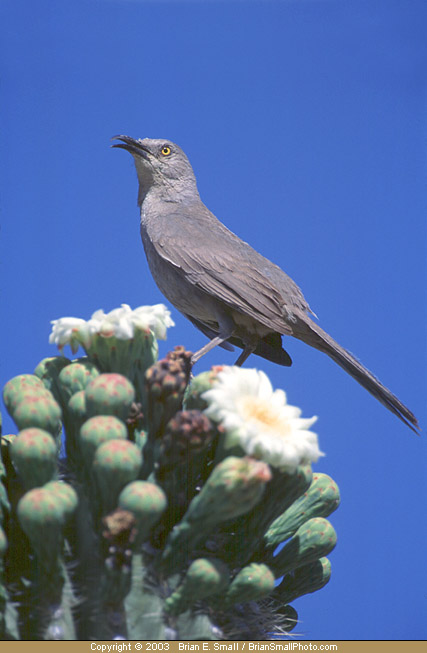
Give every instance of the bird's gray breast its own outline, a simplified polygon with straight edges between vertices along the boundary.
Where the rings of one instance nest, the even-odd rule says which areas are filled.
[[[215,300],[199,289],[189,280],[180,266],[166,256],[158,253],[159,245],[154,245],[153,238],[146,226],[141,221],[141,235],[148,264],[152,275],[160,291],[179,311],[207,323],[216,321]]]

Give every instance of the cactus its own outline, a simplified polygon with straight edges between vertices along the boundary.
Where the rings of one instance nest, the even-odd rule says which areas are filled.
[[[119,374],[102,374],[91,381],[86,387],[85,391],[86,411],[87,417],[91,417],[97,415],[113,415],[121,419],[126,419],[135,397],[135,392],[131,383],[123,376]]]
[[[274,588],[274,575],[267,565],[260,563],[251,563],[241,569],[232,582],[224,598],[225,606],[228,607],[235,603],[245,603],[251,601],[258,600],[270,594]]]
[[[58,376],[58,386],[61,397],[61,402],[67,403],[70,398],[77,392],[85,389],[88,384],[94,379],[98,377],[100,373],[93,363],[86,359],[81,359],[63,367]]]
[[[101,504],[101,511],[106,514],[115,508],[120,491],[129,483],[136,480],[142,463],[142,456],[140,451],[137,446],[130,442],[120,439],[114,439],[103,442],[96,450],[93,461],[92,469],[94,474]]]
[[[326,474],[318,473],[313,475],[313,479],[307,491],[298,499],[291,504],[288,509],[275,519],[264,536],[264,540],[267,546],[274,547],[292,536],[302,524],[312,517],[327,517],[339,506],[340,498],[338,487],[334,481]]]
[[[221,393],[215,392],[226,368],[220,365],[191,379],[191,353],[179,346],[157,362],[157,337],[164,338],[170,319],[164,307],[143,307],[134,311],[125,305],[108,314],[98,310],[88,322],[73,317],[55,321],[52,339],[62,349],[68,342],[74,353],[81,344],[87,356],[73,360],[60,356],[42,359],[33,373],[16,376],[4,386],[4,402],[17,426],[17,434],[2,436],[0,463],[0,639],[163,640],[265,639],[286,636],[299,622],[292,602],[305,594],[319,590],[329,581],[331,569],[327,556],[335,546],[336,534],[326,518],[339,506],[339,492],[331,477],[312,471],[310,461],[316,461],[317,436],[296,430],[296,436],[312,446],[313,458],[307,458],[308,445],[300,456],[293,440],[289,458],[286,453],[288,431],[295,427],[291,422],[274,446],[280,447],[280,465],[275,468],[273,451],[257,444],[246,450],[244,438],[254,435],[254,425],[246,433],[244,416],[221,418]],[[256,398],[256,419],[263,419],[262,395]],[[277,393],[274,400],[276,418],[285,394]],[[253,369],[253,379],[266,383]],[[297,428],[314,420],[298,420]],[[251,406],[251,397],[240,404]],[[266,414],[270,404],[267,390]]]
[[[37,428],[29,428],[21,431],[11,444],[10,451],[11,458],[17,470],[18,474],[25,489],[31,489],[35,487],[40,487],[49,481],[55,476],[57,468],[57,447],[51,435],[47,432]]]
[[[303,524],[275,557],[271,560],[270,564],[276,576],[279,577],[305,564],[313,561],[331,552],[335,546],[336,542],[336,534],[331,524],[325,518],[312,518]]]
[[[91,472],[92,464],[95,453],[98,447],[103,443],[112,439],[127,439],[127,430],[125,424],[120,420],[112,415],[98,415],[87,420],[83,423],[80,429],[79,445],[85,466],[89,473]]]
[[[287,604],[305,594],[314,592],[320,589],[329,582],[331,574],[331,566],[330,562],[325,556],[314,561],[299,567],[289,574],[285,575],[283,579],[276,589],[273,595],[276,599]]]

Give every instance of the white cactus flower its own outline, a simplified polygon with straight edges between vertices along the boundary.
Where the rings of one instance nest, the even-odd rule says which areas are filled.
[[[175,326],[170,313],[166,306],[162,304],[158,304],[151,306],[141,306],[133,311],[132,319],[135,326],[141,329],[149,328],[154,334],[157,339],[165,340],[166,338],[167,328]]]
[[[89,324],[83,319],[71,317],[66,317],[51,321],[52,329],[49,339],[49,344],[56,344],[61,351],[65,345],[69,344],[73,353],[76,353],[80,345],[86,346],[90,344],[91,334],[91,330]]]
[[[91,346],[93,338],[97,334],[106,337],[114,337],[120,340],[130,340],[134,338],[136,331],[151,331],[156,339],[166,339],[167,328],[175,325],[170,315],[170,311],[162,304],[151,306],[142,306],[132,310],[128,304],[122,304],[122,306],[106,313],[101,309],[94,312],[91,318],[87,321],[80,318],[68,317],[52,320],[52,331],[49,338],[49,343],[57,345],[60,350],[68,343],[75,354],[80,344],[86,348]]]
[[[262,460],[281,470],[294,471],[298,465],[308,462],[316,462],[322,454],[318,445],[317,435],[309,430],[318,417],[300,418],[301,410],[297,407],[288,404],[285,392],[281,390],[273,390],[271,383],[264,372],[253,369],[243,369],[236,367],[224,367],[217,377],[214,387],[203,393],[202,397],[209,403],[205,411],[206,415],[221,425],[225,430],[227,448],[238,445],[249,455]]]

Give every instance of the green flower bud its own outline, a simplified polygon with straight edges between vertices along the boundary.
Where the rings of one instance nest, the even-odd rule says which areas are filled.
[[[23,374],[14,377],[5,384],[3,391],[3,398],[5,405],[9,412],[11,408],[16,406],[16,397],[22,395],[24,391],[33,388],[44,390],[45,388],[42,381],[37,376],[30,374]]]
[[[340,502],[340,496],[338,487],[331,477],[322,473],[315,473],[311,484],[307,491],[283,512],[270,526],[264,537],[266,544],[271,547],[276,546],[291,537],[302,524],[313,517],[326,517],[336,510]]]
[[[274,575],[267,565],[260,563],[251,563],[243,568],[236,576],[233,580],[225,596],[225,605],[229,606],[235,603],[241,603],[258,600],[269,594],[274,588]]]
[[[85,393],[87,417],[91,417],[97,415],[114,415],[125,421],[129,413],[130,408],[135,396],[134,388],[127,378],[119,374],[101,374],[87,385]]]
[[[332,526],[325,518],[312,518],[303,524],[296,532],[293,536],[275,556],[271,561],[270,565],[274,572],[277,578],[301,566],[317,560],[319,558],[328,554],[332,551],[336,544],[337,536]]]
[[[121,439],[126,440],[127,436],[127,430],[125,424],[115,416],[111,415],[98,415],[87,420],[80,428],[80,438],[79,438],[81,454],[88,469],[91,467],[96,450],[100,445],[109,440],[116,439]]]
[[[223,593],[229,582],[229,577],[230,573],[228,567],[221,561],[217,559],[200,558],[193,561],[186,572],[183,582],[173,594],[165,600],[165,606],[166,612],[171,615],[175,616],[183,612],[197,601]]]
[[[211,389],[214,385],[218,374],[223,368],[223,366],[213,366],[210,370],[199,374],[192,379],[186,390],[184,398],[184,405],[186,410],[194,409],[203,411],[207,408],[208,404],[206,400],[202,398],[203,393]]]
[[[41,563],[45,567],[55,567],[62,546],[63,538],[62,530],[64,519],[64,513],[62,504],[56,500],[53,492],[44,488],[35,488],[26,493],[20,500],[17,507],[17,513],[19,521]]]
[[[135,548],[139,547],[149,536],[151,530],[155,523],[159,520],[167,505],[166,495],[160,487],[155,484],[145,481],[137,480],[126,485],[120,494],[118,501],[118,506],[124,510],[132,512],[136,521],[136,527],[137,533],[135,543]]]
[[[25,489],[29,489],[42,486],[49,481],[55,476],[57,468],[57,446],[54,440],[50,434],[42,429],[34,428],[30,428],[20,431],[18,435],[13,441],[10,447],[10,455]]]
[[[49,396],[44,394],[40,394],[24,396],[13,412],[13,418],[19,430],[33,427],[45,430],[52,434],[55,438],[61,430],[61,420],[62,414],[59,406],[50,393]],[[49,391],[43,390],[47,393]]]
[[[78,495],[71,485],[63,481],[51,481],[44,485],[44,489],[50,491],[55,497],[58,502],[61,506],[63,512],[64,522],[66,522],[74,513],[78,505]]]
[[[108,513],[116,507],[118,496],[124,486],[137,478],[139,473],[142,462],[142,456],[138,447],[126,440],[117,439],[105,442],[98,447],[95,453],[93,464],[93,469],[99,491],[101,496],[102,508],[104,514]]]
[[[331,574],[331,566],[330,562],[325,556],[315,561],[299,567],[291,574],[286,575],[276,589],[274,593],[275,597],[286,603],[290,603],[300,596],[317,591],[329,582]]]
[[[61,403],[62,399],[59,387],[58,386],[58,378],[61,371],[72,362],[64,356],[56,356],[52,357],[44,358],[37,366],[34,371],[34,374],[41,379],[44,385],[53,395],[56,400]]]
[[[241,458],[233,457],[228,457],[215,467],[201,491],[191,502],[181,522],[174,527],[167,540],[161,564],[164,571],[171,574],[182,566],[192,549],[196,547],[201,540],[207,537],[217,525],[247,512],[260,500],[266,484],[271,478],[271,473],[267,464],[248,457]]]
[[[100,373],[94,364],[87,359],[83,358],[73,362],[62,369],[59,375],[58,381],[63,403],[67,404],[72,395],[79,391],[84,390],[89,383],[100,375]]]

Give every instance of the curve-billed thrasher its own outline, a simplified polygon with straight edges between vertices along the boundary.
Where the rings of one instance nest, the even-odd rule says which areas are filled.
[[[235,364],[241,366],[252,352],[285,367],[293,363],[282,345],[282,335],[291,335],[327,354],[415,432],[419,425],[412,412],[349,353],[337,343],[309,317],[310,309],[300,289],[283,271],[226,228],[203,204],[198,193],[195,175],[186,154],[175,143],[160,139],[134,139],[124,135],[113,137],[121,142],[112,146],[128,150],[133,155],[139,182],[138,204],[141,209],[141,235],[150,270],[160,290],[173,305],[211,340],[193,356],[193,363],[217,345],[230,349],[235,345],[244,349]]]

